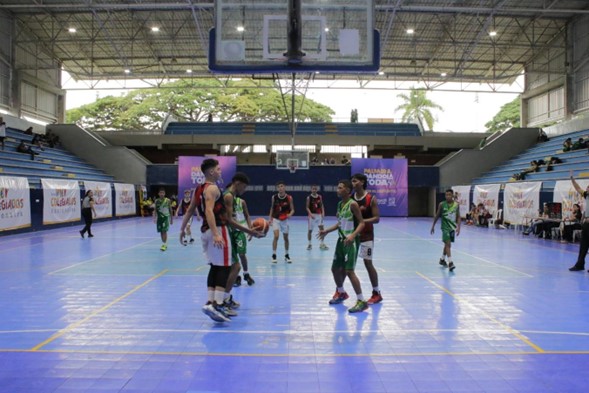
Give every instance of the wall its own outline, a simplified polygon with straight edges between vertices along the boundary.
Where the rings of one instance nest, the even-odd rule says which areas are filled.
[[[338,180],[347,179],[351,176],[350,166],[322,166],[312,167],[308,170],[299,170],[294,175],[287,171],[277,170],[273,166],[247,165],[238,165],[236,170],[245,172],[250,178],[250,185],[245,197],[251,214],[255,216],[267,216],[270,208],[270,199],[273,192],[267,190],[273,188],[277,180],[284,180],[288,186],[297,188],[289,191],[293,196],[295,207],[295,215],[300,216],[307,215],[304,204],[306,197],[310,192],[310,185],[315,183],[321,186],[321,192],[325,200],[326,210],[327,215],[334,216],[338,199],[335,193],[335,187]],[[409,183],[409,214],[413,216],[426,216],[429,212],[429,189],[437,187],[439,179],[437,167],[414,167],[410,166],[408,175]],[[152,196],[160,185],[166,187],[168,194],[177,193],[178,173],[178,165],[148,165],[147,170],[147,184]]]
[[[109,174],[115,177],[116,181],[133,184],[145,184],[146,180],[146,166],[150,163],[145,158],[134,151],[125,147],[119,146],[112,146],[102,138],[90,132],[84,130],[75,125],[57,125],[57,124],[46,127],[60,137],[61,142],[66,149]]]
[[[439,185],[443,188],[459,184],[470,184],[474,178],[502,163],[519,153],[534,145],[537,141],[539,130],[534,128],[514,128],[505,132],[488,144],[482,149],[464,149],[437,164],[439,171],[440,180]]]

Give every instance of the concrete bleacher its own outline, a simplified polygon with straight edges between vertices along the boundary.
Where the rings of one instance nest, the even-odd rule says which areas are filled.
[[[420,136],[421,132],[416,124],[404,123],[297,123],[296,133],[299,135],[340,135],[363,136]],[[208,135],[212,134],[231,135],[290,135],[290,131],[288,123],[276,123],[270,122],[262,123],[247,123],[237,122],[233,123],[171,122],[165,130],[165,134],[170,135]]]
[[[6,131],[7,135],[4,150],[0,150],[0,175],[27,177],[31,186],[35,188],[40,187],[40,178],[52,178],[86,180],[113,182],[114,178],[93,166],[71,153],[58,146],[52,148],[48,146],[43,146],[44,151],[35,146],[30,144],[33,136],[24,134],[17,130],[8,128]],[[16,149],[21,140],[31,146],[33,150],[39,154],[32,161],[29,154],[17,152]]]
[[[512,174],[519,173],[529,167],[532,160],[546,159],[548,157],[557,157],[564,161],[560,164],[552,165],[552,171],[546,171],[547,165],[541,166],[538,172],[527,173],[524,181],[540,181],[544,182],[544,188],[553,186],[554,182],[558,180],[567,179],[570,175],[571,169],[575,177],[586,177],[589,173],[589,154],[586,148],[578,150],[563,152],[562,149],[563,142],[570,137],[574,142],[580,138],[589,138],[589,130],[584,130],[567,134],[551,137],[549,141],[545,142],[539,143],[500,165],[487,172],[481,176],[473,180],[472,184],[479,184],[502,183],[512,182]]]

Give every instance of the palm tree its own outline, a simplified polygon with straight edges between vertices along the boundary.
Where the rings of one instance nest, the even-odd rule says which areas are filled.
[[[418,122],[422,130],[424,130],[424,122],[425,122],[429,130],[432,131],[435,120],[431,110],[436,109],[443,111],[443,108],[426,97],[426,90],[422,90],[411,88],[409,95],[405,94],[400,94],[396,97],[403,99],[404,103],[396,108],[395,111],[403,110],[402,122],[412,120]]]

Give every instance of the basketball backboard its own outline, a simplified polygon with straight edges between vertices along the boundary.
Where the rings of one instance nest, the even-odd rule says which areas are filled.
[[[248,0],[216,0],[215,5],[215,27],[210,33],[209,67],[213,72],[228,73],[248,73],[336,72],[341,73],[351,72],[357,73],[378,71],[380,58],[378,32],[374,30],[374,0],[333,0],[328,2],[319,0],[274,0],[270,1]],[[293,3],[298,6],[293,12]]]
[[[289,150],[280,150],[276,152],[276,169],[281,170],[288,170],[292,173],[296,172],[296,170],[308,170],[310,165],[309,158],[309,151]]]

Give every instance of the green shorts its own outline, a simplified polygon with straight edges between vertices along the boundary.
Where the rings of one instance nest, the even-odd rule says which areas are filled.
[[[344,245],[344,239],[338,238],[332,264],[332,268],[342,268],[346,270],[354,270],[356,265],[360,242],[358,236],[353,243],[349,245]]]
[[[170,224],[170,218],[168,217],[158,217],[156,223],[157,232],[159,233],[164,232],[168,232]]]
[[[447,230],[443,230],[442,233],[442,240],[444,243],[449,242],[447,241],[454,242],[455,240],[455,231],[453,230],[451,231]]]
[[[237,230],[231,230],[232,254],[234,262],[239,262],[238,255],[245,255],[247,251],[247,241],[245,233]]]

